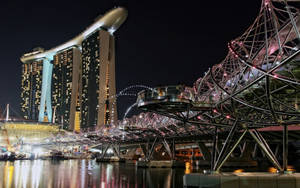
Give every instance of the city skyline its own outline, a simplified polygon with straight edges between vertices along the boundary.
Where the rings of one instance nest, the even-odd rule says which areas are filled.
[[[39,7],[45,6],[38,3],[34,3],[36,14],[32,9],[25,14],[16,7],[16,3],[12,2],[6,4],[7,9],[13,9],[9,12],[3,10],[2,14],[7,16],[12,14],[25,16],[16,20],[14,17],[9,17],[11,24],[1,31],[3,36],[5,32],[13,32],[14,28],[18,28],[22,30],[22,40],[15,34],[14,40],[23,42],[13,48],[9,45],[8,41],[4,40],[9,53],[3,55],[3,61],[9,62],[8,67],[9,71],[4,71],[1,75],[3,81],[6,78],[10,78],[8,82],[3,82],[3,87],[8,88],[1,97],[0,102],[3,109],[6,102],[10,103],[15,110],[18,111],[18,98],[20,95],[20,78],[15,77],[21,72],[21,63],[18,59],[21,54],[34,47],[42,45],[45,49],[51,48],[71,38],[87,26],[96,18],[99,13],[104,12],[117,5],[121,5],[128,9],[129,15],[128,19],[117,33],[116,76],[117,88],[117,92],[131,85],[142,84],[153,87],[160,85],[165,85],[183,83],[187,85],[192,85],[196,80],[200,76],[212,65],[221,60],[226,52],[225,44],[243,31],[247,27],[249,22],[253,22],[252,18],[257,14],[257,9],[260,5],[260,1],[247,3],[254,8],[245,11],[240,9],[244,6],[242,3],[229,2],[222,7],[214,7],[214,13],[210,13],[210,16],[215,22],[209,25],[205,16],[209,12],[206,7],[212,7],[213,4],[208,2],[203,3],[203,7],[198,7],[167,2],[157,4],[157,2],[143,4],[137,1],[116,1],[114,2],[99,2],[96,4],[88,3],[84,4],[78,3],[74,3],[68,7],[68,3],[61,4],[61,7],[57,7],[47,2],[45,7],[48,11],[52,10],[56,10],[56,14],[51,16],[42,15]],[[120,110],[119,117],[122,117],[128,106],[135,102],[135,98],[127,98],[123,97],[118,101]],[[63,9],[67,7],[69,13],[76,10],[83,5],[84,7],[79,15],[73,15],[74,20]],[[231,25],[226,26],[226,32],[219,34],[218,28],[225,28],[224,20],[228,20],[228,24],[239,24],[240,28],[235,26],[233,30]],[[236,12],[227,12],[226,9],[230,6],[235,6]],[[242,17],[234,21],[228,19],[235,19],[237,13]],[[197,61],[195,60],[197,56],[201,56],[201,60]],[[68,24],[64,24],[63,19],[68,20]],[[30,5],[23,4],[27,9]],[[47,25],[53,25],[53,27],[47,27]],[[212,40],[212,46],[208,40]],[[44,26],[45,20],[48,20]],[[145,70],[146,67],[150,69]]]
[[[63,128],[72,131],[74,130],[79,132],[81,129],[85,130],[110,124],[117,121],[117,109],[115,95],[116,95],[115,76],[115,40],[114,33],[123,23],[127,17],[127,10],[121,7],[108,10],[103,16],[98,17],[92,25],[70,40],[50,49],[44,49],[40,47],[35,48],[30,52],[23,55],[20,59],[23,63],[22,68],[21,95],[21,107],[22,117],[27,120],[43,122],[49,122],[63,125]]]
[[[10,104],[6,108],[6,118],[1,118],[0,141],[0,158],[3,162],[1,185],[13,186],[26,185],[66,187],[80,185],[84,187],[119,185],[146,187],[155,185],[169,187],[204,187],[233,185],[254,187],[267,185],[295,187],[300,177],[300,143],[300,9],[294,0],[261,0],[254,12],[255,3],[242,2],[242,8],[238,2],[203,2],[199,5],[177,2],[141,2],[134,0],[125,2],[127,6],[121,5],[121,0],[101,5],[110,6],[118,2],[118,7],[106,9],[87,27],[66,40],[48,48],[38,47],[22,54],[21,109],[27,121],[10,118]],[[91,13],[95,4],[87,2],[43,4],[42,13],[50,12],[64,24],[49,24],[50,16],[44,19],[34,5],[35,24],[46,20],[49,32],[42,33],[41,23],[35,25],[28,40],[41,35],[45,44],[51,39],[56,41],[64,32],[53,38],[47,36],[54,30],[77,23],[85,15]],[[24,45],[20,42],[14,42],[19,36],[8,38],[15,47]],[[71,160],[62,166],[58,166],[57,160]],[[80,182],[76,181],[76,171],[80,171]],[[62,171],[66,176],[57,176],[57,171]],[[74,12],[80,4],[82,12]],[[6,77],[7,82],[9,87],[13,81]],[[11,69],[7,66],[2,66],[9,73]],[[68,15],[59,15],[61,9]],[[286,182],[289,177],[296,181]],[[31,160],[28,165],[25,160]]]

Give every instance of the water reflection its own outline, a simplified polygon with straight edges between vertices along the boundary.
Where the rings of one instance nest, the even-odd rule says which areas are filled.
[[[0,187],[15,187],[19,188],[32,187],[34,188],[39,187],[68,187],[72,188],[87,187],[95,188],[96,187],[134,187],[138,188],[155,187],[182,187],[182,179],[185,169],[153,168],[147,169],[141,168],[137,168],[133,165],[122,163],[97,163],[92,160],[71,160],[59,161],[41,160],[27,161],[6,162],[0,162]]]

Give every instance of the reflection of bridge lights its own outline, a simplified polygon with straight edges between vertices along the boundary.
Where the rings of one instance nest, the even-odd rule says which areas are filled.
[[[230,115],[226,115],[226,118],[229,119],[230,119]]]

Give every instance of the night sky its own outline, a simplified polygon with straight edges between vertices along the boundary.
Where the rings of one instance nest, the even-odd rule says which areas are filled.
[[[10,103],[15,111],[20,112],[20,104],[21,61],[18,59],[25,53],[30,51],[35,47],[40,46],[46,49],[54,47],[71,39],[80,33],[93,22],[96,17],[117,6],[122,6],[128,9],[128,17],[124,24],[115,32],[116,42],[116,76],[117,92],[131,85],[140,84],[152,87],[179,84],[184,84],[190,86],[214,64],[219,63],[227,53],[227,43],[242,34],[253,21],[258,13],[261,1],[257,0],[238,1],[234,0],[229,1],[176,1],[172,0],[157,1],[153,0],[149,1],[135,0],[123,1],[119,0],[77,1],[64,1],[60,0],[44,1],[20,1],[12,0],[2,2],[0,8],[0,15],[1,25],[0,34],[1,38],[0,53],[1,66],[0,71],[0,82],[2,86],[0,97],[0,107],[2,112],[6,103]],[[123,97],[118,100],[119,116],[123,116],[126,108],[136,101],[134,97]]]

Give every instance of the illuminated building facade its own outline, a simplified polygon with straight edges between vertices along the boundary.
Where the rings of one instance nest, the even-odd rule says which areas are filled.
[[[94,125],[102,125],[109,124],[117,120],[117,116],[115,98],[112,97],[115,95],[115,70],[114,47],[114,37],[104,30],[99,30],[87,37],[82,43],[82,106],[81,117],[82,122],[81,126],[84,128],[94,127]]]
[[[23,64],[22,67],[22,73],[21,88],[22,86],[21,95],[21,112],[22,112],[25,119],[29,119],[36,120],[38,119],[39,110],[39,106],[41,97],[42,77],[43,69],[43,62],[42,60],[38,60],[36,61],[28,62]]]
[[[53,63],[52,86],[51,93],[52,91],[52,102],[53,114],[52,121],[56,123],[61,123],[65,129],[70,125],[74,125],[75,118],[76,112],[80,112],[79,97],[80,73],[80,50],[74,47],[69,49],[59,52],[54,56]]]
[[[46,51],[38,50],[25,54],[20,58],[23,63],[22,75],[21,108],[24,118],[30,120],[37,120],[40,122],[49,122],[61,124],[65,129],[79,131],[80,129],[89,130],[114,122],[117,118],[115,96],[115,52],[113,32],[118,29],[125,20],[127,16],[127,11],[122,8],[115,8],[104,15],[79,35],[71,40],[59,46]]]

